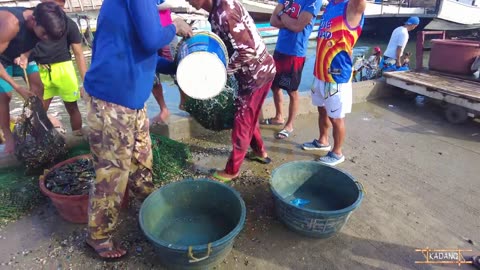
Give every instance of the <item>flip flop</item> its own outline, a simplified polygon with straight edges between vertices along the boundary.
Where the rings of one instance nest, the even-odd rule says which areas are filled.
[[[294,130],[290,131],[289,131],[285,129],[281,130],[280,132],[276,133],[275,138],[278,139],[284,139],[288,138],[293,131]]]
[[[251,161],[255,161],[260,163],[263,164],[268,164],[272,161],[268,156],[264,158],[255,154],[256,153],[250,152],[248,154],[247,152],[246,158]]]
[[[236,177],[231,178],[225,177],[222,176],[218,174],[218,171],[216,171],[210,176],[215,180],[216,180],[225,184],[231,184],[231,183]]]
[[[286,123],[282,122],[280,123],[276,122],[273,122],[273,118],[267,118],[269,119],[265,119],[260,122],[261,125],[283,125]]]

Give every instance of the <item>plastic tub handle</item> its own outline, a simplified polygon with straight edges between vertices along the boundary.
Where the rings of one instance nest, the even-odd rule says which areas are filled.
[[[366,196],[367,192],[363,185],[363,184],[358,181],[355,181],[355,182],[357,185],[359,189],[359,191],[363,192]]]
[[[212,251],[211,247],[211,243],[209,243],[208,246],[207,250],[207,254],[203,257],[199,258],[197,258],[193,255],[192,246],[189,246],[188,251],[189,263],[196,263],[204,260],[208,258],[209,258],[210,255]]]

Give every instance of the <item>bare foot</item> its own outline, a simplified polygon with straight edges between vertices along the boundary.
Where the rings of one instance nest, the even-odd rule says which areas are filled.
[[[152,123],[162,124],[166,124],[166,120],[169,116],[170,114],[168,110],[162,110],[158,115],[153,118],[152,119]]]
[[[94,240],[88,237],[87,238],[86,243],[92,248],[93,248],[98,255],[104,259],[115,259],[123,257],[126,254],[126,250],[123,249],[115,245],[113,241],[108,239],[106,240]]]

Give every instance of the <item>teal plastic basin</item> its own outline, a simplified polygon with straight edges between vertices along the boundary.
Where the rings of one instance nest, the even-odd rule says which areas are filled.
[[[310,237],[325,238],[332,236],[339,231],[346,223],[353,210],[359,207],[364,196],[364,192],[362,186],[350,175],[338,169],[312,161],[296,161],[281,165],[272,172],[270,181],[270,185],[275,201],[276,214],[281,221],[289,228],[296,232]],[[303,205],[295,204],[295,200],[303,201]]]
[[[222,183],[205,179],[193,180],[189,179],[167,185],[152,193],[142,204],[139,215],[140,226],[145,236],[156,246],[161,262],[169,269],[208,269],[216,265],[224,259],[232,249],[234,240],[244,226],[246,211],[245,204],[239,193],[232,188]]]

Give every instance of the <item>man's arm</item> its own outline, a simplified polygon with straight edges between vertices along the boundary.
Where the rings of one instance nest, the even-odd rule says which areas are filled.
[[[397,46],[396,53],[396,66],[398,66],[398,67],[402,66],[402,55],[403,47],[401,46]]]
[[[72,43],[71,46],[73,53],[75,57],[75,62],[76,62],[83,84],[84,78],[87,70],[86,61],[83,52],[82,44],[80,43]]]
[[[8,48],[10,42],[16,35],[19,30],[19,26],[7,21],[7,17],[6,19],[4,15],[3,20],[0,23],[0,55]],[[0,61],[0,78],[4,80],[12,86],[14,90],[18,92],[22,96],[25,98],[28,96],[28,91],[24,88],[19,86],[14,80],[7,72],[5,68]]]
[[[280,3],[275,7],[275,8],[270,19],[270,24],[275,27],[278,28],[284,28],[285,26],[277,15],[278,15],[278,13],[284,9],[284,4]]]
[[[33,50],[33,49],[31,50],[21,54],[20,56],[15,59],[14,60],[14,64],[18,65],[19,66],[23,69],[26,69],[28,65],[29,59],[30,56]]]
[[[358,26],[362,20],[363,14],[366,10],[367,2],[366,0],[350,0],[347,7],[347,21],[350,27],[354,28]]]
[[[304,3],[304,9],[300,12],[301,6],[294,3],[285,11],[284,15],[281,16],[281,20],[285,27],[294,32],[299,32],[303,31],[308,24],[312,22],[312,18],[316,17],[320,10],[322,1],[320,0],[311,0]]]
[[[74,21],[70,19],[68,19],[67,45],[69,43],[75,57],[75,61],[77,66],[83,83],[86,72],[87,71],[86,62],[83,52],[82,43],[82,34],[79,29],[76,25]]]
[[[164,47],[172,41],[176,34],[176,28],[175,23],[165,27],[161,26],[157,8],[154,1],[136,0],[126,0],[131,17],[134,18],[134,26],[142,44],[146,51],[153,53],[157,52],[158,49]]]
[[[298,18],[298,19],[291,18],[289,15],[285,14],[285,13],[280,16],[281,20],[285,27],[291,31],[295,32],[299,32],[303,31],[306,25],[310,23],[313,17],[312,13],[307,12],[303,11],[305,12],[301,12]]]

